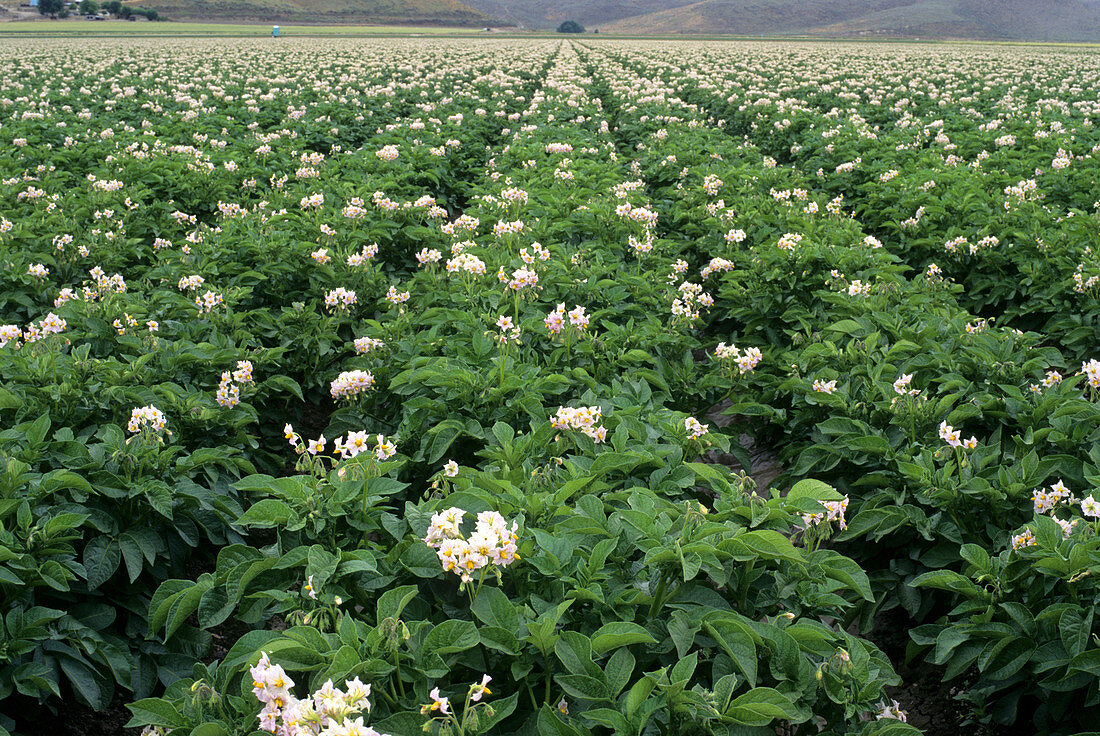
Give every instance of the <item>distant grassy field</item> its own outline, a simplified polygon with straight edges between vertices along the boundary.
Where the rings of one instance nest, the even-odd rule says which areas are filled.
[[[181,37],[270,37],[272,23],[266,23],[136,22],[113,21],[90,22],[80,18],[54,21],[22,21],[0,22],[0,37],[96,37],[100,38]],[[318,25],[280,24],[280,37],[419,37],[423,36],[465,38],[563,38],[560,34],[547,31],[522,31],[509,29],[487,33],[477,28],[459,27],[397,25]],[[751,36],[727,34],[652,34],[603,33],[568,37],[583,43],[604,39],[668,41],[675,40],[695,42],[748,40],[766,42],[781,40],[794,42],[875,44],[904,42],[925,44],[960,43],[991,45],[1100,48],[1100,44],[1084,43],[1017,41],[963,40],[938,41],[930,38],[915,39],[897,38],[826,38],[799,35],[785,36]]]
[[[229,36],[262,37],[271,35],[271,23],[235,24],[184,22],[133,22],[115,21],[95,22],[74,19],[54,21],[14,21],[0,24],[0,36],[62,36],[127,37],[150,36]],[[307,36],[418,36],[422,35],[443,36],[485,36],[489,34],[476,29],[433,26],[341,25],[280,25],[280,37]]]

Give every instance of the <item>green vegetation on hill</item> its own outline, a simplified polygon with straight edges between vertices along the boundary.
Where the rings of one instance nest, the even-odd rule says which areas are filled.
[[[489,17],[455,0],[135,0],[130,6],[157,10],[160,15],[174,20],[239,21],[268,21],[316,23],[394,23],[407,24],[484,25],[492,21]]]

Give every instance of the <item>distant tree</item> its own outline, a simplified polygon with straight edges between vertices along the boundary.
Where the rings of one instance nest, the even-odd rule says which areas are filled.
[[[585,28],[575,21],[569,20],[561,23],[556,32],[563,33],[583,33]]]
[[[123,19],[129,19],[134,13],[133,9],[128,6],[121,6],[117,14],[117,15]]]
[[[82,0],[78,8],[78,12],[83,15],[93,15],[97,13],[98,9],[98,3],[94,0]]]
[[[120,15],[122,7],[120,0],[110,0],[102,4],[102,9],[116,16]]]
[[[157,21],[159,18],[159,13],[154,9],[150,9],[145,12],[146,18],[150,21]]]
[[[62,11],[64,10],[64,0],[40,0],[38,6],[40,14],[55,17]]]

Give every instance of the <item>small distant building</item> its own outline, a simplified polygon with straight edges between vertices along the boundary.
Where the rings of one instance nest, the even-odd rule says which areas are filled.
[[[29,0],[29,6],[33,7],[37,7],[38,5],[38,0]]]
[[[277,39],[280,35],[280,26],[276,25],[275,24],[272,28],[272,37]]]

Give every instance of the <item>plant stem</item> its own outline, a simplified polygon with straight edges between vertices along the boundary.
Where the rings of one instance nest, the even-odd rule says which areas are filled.
[[[668,582],[668,575],[661,574],[660,581],[654,594],[647,618],[652,619],[657,613],[664,602],[664,598]]]
[[[395,650],[394,655],[394,659],[396,671],[396,675],[401,698],[403,700],[405,699],[406,695],[401,674],[400,659],[401,659],[400,652]]]

